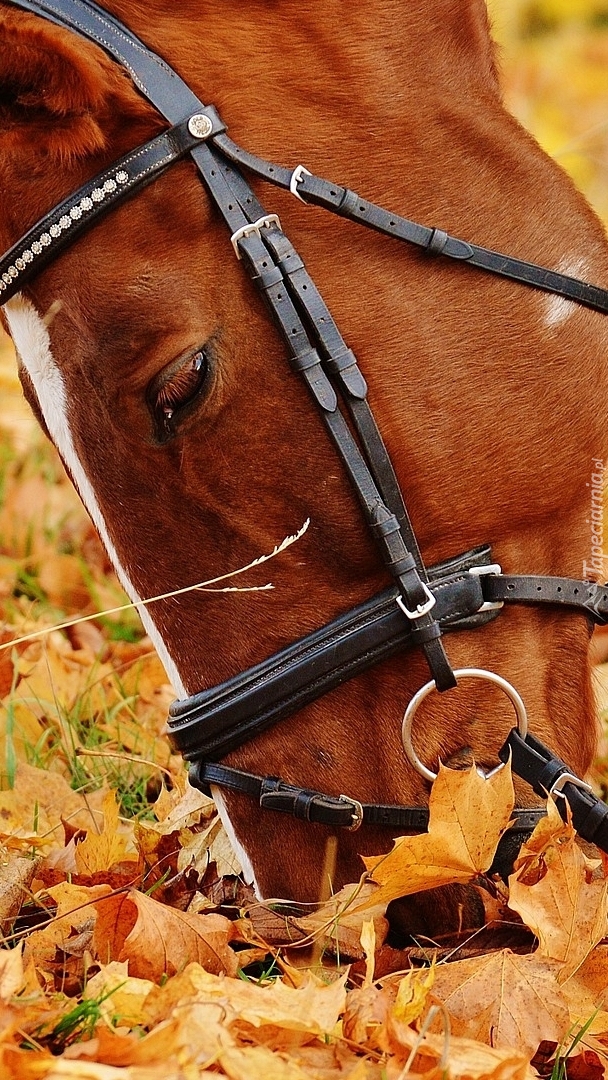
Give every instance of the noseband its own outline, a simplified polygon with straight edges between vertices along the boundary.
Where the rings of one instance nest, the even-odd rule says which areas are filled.
[[[248,670],[170,707],[170,742],[191,762],[190,782],[206,791],[211,783],[256,797],[260,806],[333,827],[357,828],[363,823],[418,833],[428,826],[428,808],[361,803],[353,798],[332,796],[218,764],[217,760],[249,739],[387,657],[413,647],[422,647],[433,679],[418,694],[451,689],[468,671],[453,673],[444,648],[443,634],[480,627],[495,618],[505,603],[552,605],[585,614],[594,624],[608,623],[608,588],[587,581],[532,575],[504,575],[486,545],[431,567],[425,567],[390,458],[368,404],[366,380],[297,252],[284,234],[277,216],[266,213],[240,169],[291,192],[297,198],[438,256],[560,296],[608,314],[608,291],[574,278],[471,244],[383,209],[350,190],[311,174],[302,164],[290,170],[253,156],[232,142],[216,109],[202,103],[176,73],[121,23],[90,0],[9,0],[13,5],[39,15],[98,44],[128,71],[138,89],[172,126],[117,161],[47,213],[0,260],[0,303],[4,304],[95,221],[189,153],[210,197],[229,230],[235,254],[263,296],[287,347],[290,364],[307,385],[358,498],[365,519],[392,580],[391,587]],[[519,712],[518,722],[497,754],[543,798],[553,794],[564,819],[569,811],[578,833],[608,853],[608,809],[562,761],[528,732]],[[544,809],[517,809],[512,829],[504,836],[494,868],[503,873]],[[434,775],[418,761],[408,731],[405,746],[412,763],[429,778]]]

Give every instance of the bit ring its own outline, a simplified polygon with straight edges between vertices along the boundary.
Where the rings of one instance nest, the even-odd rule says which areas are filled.
[[[420,775],[432,782],[436,779],[437,774],[425,766],[418,756],[413,746],[412,739],[412,726],[414,717],[421,703],[436,687],[435,681],[431,680],[424,685],[413,697],[406,708],[402,724],[402,741],[407,758]],[[474,668],[455,669],[454,673],[457,683],[460,678],[477,678],[491,682],[499,687],[508,696],[514,707],[517,719],[517,728],[521,737],[525,739],[528,728],[527,712],[523,700],[510,682],[493,672],[484,669]],[[503,768],[502,762],[497,768]],[[484,773],[485,777],[492,773]]]

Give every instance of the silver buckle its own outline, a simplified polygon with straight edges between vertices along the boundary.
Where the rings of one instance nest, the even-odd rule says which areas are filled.
[[[557,796],[567,799],[567,797],[563,791],[563,788],[566,783],[570,783],[576,787],[593,793],[593,789],[589,784],[578,777],[568,772],[564,772],[555,780],[549,791],[549,795],[555,798]]]
[[[295,197],[306,205],[306,201],[302,197],[297,190],[297,186],[304,175],[312,175],[310,171],[300,164],[293,171],[290,181],[290,191]]]
[[[256,222],[247,224],[234,232],[231,237],[231,240],[235,254],[238,260],[241,260],[241,255],[238,249],[238,241],[241,239],[250,235],[257,234],[260,238],[260,231],[262,227],[268,227],[275,223],[281,230],[281,224],[278,215],[274,214],[270,214],[260,218]]]
[[[339,797],[340,801],[347,803],[351,806],[353,811],[352,816],[352,824],[346,827],[348,831],[355,831],[359,829],[363,822],[364,815],[363,806],[359,801],[342,794]]]
[[[436,605],[436,598],[430,590],[427,584],[422,581],[421,583],[425,593],[428,598],[426,602],[418,605],[414,611],[407,608],[402,597],[398,596],[395,598],[398,605],[402,611],[410,621],[416,620],[429,612]]]
[[[490,564],[486,565],[470,567],[468,571],[473,576],[496,575],[502,574],[502,568],[500,564]],[[477,613],[502,609],[504,606],[504,601],[497,601],[495,602],[484,602],[477,611]]]

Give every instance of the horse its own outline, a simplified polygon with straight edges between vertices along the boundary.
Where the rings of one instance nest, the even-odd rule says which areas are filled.
[[[232,679],[387,587],[388,578],[340,461],[314,405],[286,362],[287,348],[230,245],[230,238],[189,157],[183,157],[62,251],[2,307],[3,320],[15,344],[25,395],[60,454],[129,595],[136,601],[209,580],[252,562],[309,521],[307,530],[272,562],[273,591],[187,592],[141,608],[142,618],[180,699]],[[319,173],[376,203],[474,243],[601,286],[608,283],[608,248],[601,224],[569,179],[507,111],[501,96],[496,55],[484,0],[341,3],[182,0],[107,0],[105,9],[170,64],[201,101],[213,103],[234,141],[270,161],[307,163],[297,178]],[[602,406],[608,391],[608,320],[586,305],[442,259],[308,206],[303,198],[253,182],[284,225],[358,362],[427,566],[491,541],[492,559],[511,574],[588,576],[593,543],[590,492],[608,454],[608,433]],[[104,49],[62,25],[2,0],[0,4],[0,244],[5,250],[51,208],[116,160],[166,130],[166,122]],[[223,765],[252,774],[272,772],[288,784],[366,803],[427,805],[429,782],[404,754],[400,725],[405,707],[430,676],[423,651],[395,651],[225,754]],[[583,610],[510,604],[482,628],[465,628],[445,639],[451,666],[496,671],[522,695],[532,731],[582,775],[590,766],[597,737],[588,656],[590,625]],[[327,837],[340,832],[331,887],[359,879],[362,856],[386,851],[399,830],[366,824],[354,832],[261,810],[246,791],[213,788],[231,839],[259,896],[317,900]],[[470,679],[448,693],[431,694],[415,718],[412,738],[422,762],[491,767],[512,723],[511,703],[493,686]],[[433,893],[411,901],[408,928],[431,932],[463,922],[461,892],[442,903]],[[518,806],[537,806],[539,799],[518,781]],[[261,584],[260,571],[250,570],[244,583]]]

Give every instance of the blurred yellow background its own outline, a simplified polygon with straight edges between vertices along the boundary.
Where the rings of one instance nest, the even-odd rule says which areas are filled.
[[[510,109],[536,137],[544,148],[570,173],[604,221],[608,224],[608,0],[489,0],[488,5],[496,38],[501,47],[499,56],[506,101]]]

